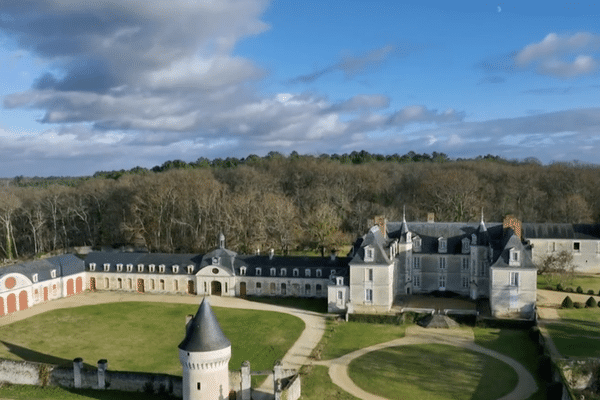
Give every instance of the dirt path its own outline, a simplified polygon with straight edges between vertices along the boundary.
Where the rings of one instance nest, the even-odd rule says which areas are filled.
[[[298,369],[302,366],[312,362],[309,356],[320,340],[325,330],[325,317],[318,313],[245,300],[241,298],[210,296],[209,301],[212,306],[280,312],[295,316],[303,320],[305,324],[305,328],[298,339],[283,357],[282,362],[285,369]],[[26,310],[20,311],[0,318],[0,326],[7,325],[51,310],[58,309],[116,302],[128,302],[132,301],[195,304],[199,305],[202,300],[201,296],[177,295],[164,295],[112,292],[86,292],[79,295],[58,299],[40,304]],[[273,378],[271,374],[260,388],[253,389],[253,399],[258,400],[269,400],[273,398]]]
[[[520,363],[509,357],[475,344],[472,330],[459,329],[445,330],[434,330],[422,328],[418,326],[407,327],[406,337],[364,348],[332,360],[314,362],[314,364],[328,366],[331,379],[337,385],[356,397],[366,400],[385,400],[384,398],[367,392],[355,385],[348,375],[348,365],[354,359],[367,353],[389,347],[415,344],[436,343],[458,346],[493,357],[511,366],[516,372],[518,376],[518,383],[513,391],[499,400],[525,400],[537,391],[537,385],[533,377]]]

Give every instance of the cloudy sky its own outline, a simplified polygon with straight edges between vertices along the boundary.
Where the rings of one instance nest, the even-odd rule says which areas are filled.
[[[535,157],[544,162],[577,160],[597,164],[600,147],[600,2],[513,2],[405,0],[273,0],[1,0],[0,7],[0,176],[90,175],[96,171],[159,165],[168,160],[263,155],[273,150],[287,154],[295,150],[302,154],[341,153],[364,149],[376,153],[443,152],[454,158],[491,154],[509,158]]]

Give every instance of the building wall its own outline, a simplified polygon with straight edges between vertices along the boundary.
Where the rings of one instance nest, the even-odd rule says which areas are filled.
[[[324,298],[328,296],[327,287],[330,283],[329,279],[308,278],[272,277],[262,276],[258,277],[242,276],[237,276],[235,284],[235,296],[241,296],[241,284],[246,283],[246,295],[265,296],[280,296],[303,297],[311,297]],[[306,293],[306,285],[310,285],[310,291]],[[321,291],[316,291],[317,285],[320,285]],[[261,288],[256,287],[258,282]],[[282,287],[283,283],[285,286],[285,291]]]
[[[537,272],[535,269],[512,268],[503,268],[490,268],[492,282],[491,286],[490,305],[493,316],[498,317],[514,315],[523,318],[529,318],[533,317],[536,298]],[[511,273],[519,273],[519,282],[518,286],[511,285]]]
[[[528,239],[533,246],[532,251],[532,258],[534,263],[539,264],[542,259],[547,255],[565,250],[572,253],[576,272],[587,273],[600,273],[600,241],[588,239]]]
[[[392,306],[394,291],[394,270],[395,264],[386,265],[366,264],[350,265],[350,301],[352,304],[352,312],[364,313],[379,312],[388,312]],[[367,299],[367,291],[370,291],[371,301]],[[369,270],[372,270],[372,280],[370,280],[370,275]]]
[[[328,300],[328,312],[332,312],[336,313],[343,312],[347,310],[347,306],[346,305],[349,299],[349,287],[341,285],[328,285],[327,290],[328,292],[327,296]]]

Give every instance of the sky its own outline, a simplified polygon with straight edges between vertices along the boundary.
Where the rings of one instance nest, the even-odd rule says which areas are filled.
[[[451,158],[468,158],[490,154],[510,159],[536,158],[544,163],[577,161],[597,164],[600,145],[600,2],[519,1],[347,0],[143,0],[1,0],[0,9],[0,176],[79,176],[101,171],[151,167],[169,160],[195,161],[199,158],[246,157],[276,151],[286,154],[340,154],[363,150],[380,154],[444,152]]]

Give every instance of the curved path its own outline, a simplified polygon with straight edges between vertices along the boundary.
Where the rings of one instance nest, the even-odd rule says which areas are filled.
[[[515,390],[498,400],[525,400],[537,391],[537,385],[533,377],[520,363],[509,357],[475,344],[472,330],[457,329],[447,330],[435,330],[427,329],[417,326],[412,326],[407,328],[405,337],[367,347],[353,352],[332,360],[314,362],[314,364],[328,366],[330,376],[334,384],[342,388],[351,394],[364,400],[387,400],[384,398],[367,392],[355,385],[348,375],[348,365],[354,359],[367,353],[385,348],[405,345],[429,343],[437,343],[458,346],[496,358],[512,367],[518,375],[518,382]]]
[[[303,320],[305,324],[305,328],[300,336],[288,351],[282,359],[283,367],[287,369],[299,369],[303,365],[308,364],[312,361],[309,357],[312,351],[320,341],[325,329],[325,317],[319,313],[250,301],[234,297],[228,297],[208,296],[211,306],[270,311],[285,313],[295,316]],[[39,304],[27,309],[0,318],[0,326],[7,325],[51,310],[115,302],[129,302],[133,301],[146,302],[158,302],[192,304],[199,305],[203,296],[146,294],[119,292],[100,292],[88,292]],[[273,382],[272,375],[268,376],[262,386],[253,390],[253,399],[258,400],[273,399]],[[182,315],[182,325],[184,320]]]

